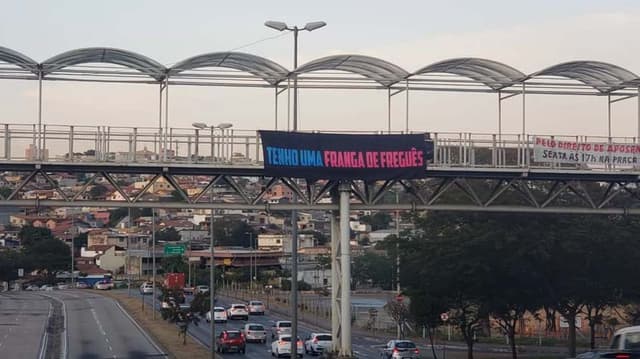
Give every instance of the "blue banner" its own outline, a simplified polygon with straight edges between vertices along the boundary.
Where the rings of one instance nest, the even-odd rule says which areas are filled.
[[[263,149],[265,175],[272,177],[292,177],[297,178],[342,180],[347,179],[378,180],[423,178],[428,159],[433,155],[433,142],[427,138],[426,134],[386,135],[334,134],[273,131],[260,131]]]

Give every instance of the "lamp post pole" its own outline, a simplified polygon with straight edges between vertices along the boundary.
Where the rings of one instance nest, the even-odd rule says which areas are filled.
[[[75,268],[75,246],[74,223],[74,219],[73,214],[72,212],[71,219],[71,226],[70,230],[71,236],[71,287],[75,289],[75,274],[74,276]]]
[[[292,317],[291,340],[291,353],[297,353],[298,316],[297,310],[298,308],[297,278],[298,270],[298,252],[297,210],[291,210],[292,234],[291,257],[291,297]],[[326,26],[326,23],[321,21],[308,23],[301,29],[297,26],[289,27],[284,22],[268,21],[264,25],[279,31],[287,30],[293,32],[294,38],[293,71],[293,131],[298,131],[298,96],[297,75],[296,70],[298,66],[298,34],[300,30],[312,31],[320,28]],[[292,202],[295,203],[297,199],[294,193],[292,197]]]
[[[252,290],[253,292],[254,286],[254,278],[256,271],[256,269],[254,269],[255,263],[254,252],[254,248],[253,233],[251,232],[247,232],[245,233],[249,235],[250,243],[249,261],[250,261],[249,265],[250,273],[250,290]]]
[[[215,305],[214,303],[215,293],[215,276],[215,260],[214,253],[215,255],[214,244],[214,212],[213,207],[210,211],[210,280],[210,308],[211,318],[210,322],[211,338],[211,359],[215,359],[216,346],[215,321],[214,309]],[[210,202],[213,203],[213,186],[210,190]]]
[[[152,291],[153,295],[152,300],[152,317],[155,321],[156,315],[156,253],[155,249],[156,239],[156,219],[155,208],[152,208]]]
[[[210,288],[209,292],[210,296],[210,307],[211,319],[210,324],[211,336],[210,340],[211,342],[211,359],[215,359],[216,345],[216,340],[214,314],[215,284],[215,260],[214,237],[214,230],[213,226],[214,222],[214,209],[211,207],[210,214],[210,274]],[[211,145],[212,149],[211,153],[214,153],[213,149],[214,143],[213,145],[214,130],[219,128],[223,134],[224,130],[230,128],[234,125],[230,123],[221,123],[217,125],[210,125],[200,122],[196,122],[191,125],[197,129],[204,129],[209,128],[211,132],[212,141]],[[209,187],[210,201],[211,205],[213,202],[213,186]]]

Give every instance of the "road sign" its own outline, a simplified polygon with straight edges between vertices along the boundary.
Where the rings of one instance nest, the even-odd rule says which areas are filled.
[[[448,314],[446,313],[441,313],[440,315],[440,319],[444,322],[446,322],[449,318]]]
[[[171,244],[173,245],[165,245],[164,248],[164,254],[167,255],[183,255],[185,251],[185,246],[181,244],[176,244],[178,245]]]
[[[22,268],[18,268],[18,277],[23,277],[24,275],[24,269]]]
[[[404,298],[403,297],[402,295],[398,294],[396,297],[396,301],[400,303],[402,302]]]

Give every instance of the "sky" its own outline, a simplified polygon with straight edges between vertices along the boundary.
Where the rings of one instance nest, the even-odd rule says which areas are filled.
[[[310,21],[326,21],[327,27],[300,36],[300,63],[333,54],[360,54],[378,57],[393,62],[410,72],[436,61],[461,56],[482,57],[506,63],[526,73],[531,73],[552,65],[571,60],[598,60],[620,65],[640,75],[640,42],[636,38],[640,30],[640,2],[619,0],[453,1],[359,1],[183,1],[141,0],[79,1],[60,0],[56,1],[13,1],[5,3],[0,14],[0,45],[20,52],[40,62],[64,51],[84,47],[116,47],[140,53],[168,65],[197,54],[237,49],[271,59],[288,68],[292,67],[292,34],[282,35],[262,25],[267,19],[302,25]],[[157,86],[142,85],[44,82],[43,121],[50,125],[156,126],[158,117]],[[171,89],[169,119],[173,127],[189,127],[192,122],[218,123],[231,121],[237,129],[273,128],[274,106],[272,90],[239,88],[208,88],[183,86]],[[387,121],[386,91],[300,90],[300,128],[308,130],[385,130]],[[494,94],[475,94],[415,92],[410,95],[410,128],[432,132],[470,132],[495,133],[497,128],[497,100]],[[599,97],[537,96],[527,96],[527,132],[538,134],[574,135],[607,135],[607,99]],[[0,84],[0,123],[35,123],[37,119],[37,84],[29,81],[2,80]],[[613,135],[634,136],[637,132],[638,100],[630,99],[613,105]],[[503,132],[519,133],[521,124],[521,98],[515,97],[503,103]],[[399,130],[404,128],[405,100],[397,98],[392,105],[393,128]],[[280,120],[287,115],[281,97]]]

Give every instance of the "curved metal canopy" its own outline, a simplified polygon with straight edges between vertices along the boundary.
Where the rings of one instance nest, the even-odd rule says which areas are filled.
[[[386,87],[390,86],[406,78],[409,74],[407,71],[396,65],[378,58],[360,55],[335,55],[321,58],[307,63],[299,67],[294,71],[297,73],[304,73],[327,70],[336,70],[349,72],[358,74],[377,82]]]
[[[280,65],[268,59],[258,56],[250,54],[238,52],[215,52],[203,54],[186,59],[176,64],[169,69],[169,75],[174,75],[184,71],[198,68],[215,67],[221,67],[234,69],[250,73],[273,85],[274,85],[286,78],[288,70]]]
[[[165,77],[166,69],[163,65],[145,56],[130,51],[112,48],[83,48],[69,51],[63,53],[55,56],[43,62],[42,67],[43,76],[57,71],[70,66],[87,63],[109,63],[124,66],[138,71],[159,81]]]
[[[493,90],[498,90],[512,85],[523,80],[527,75],[514,68],[505,64],[491,60],[479,58],[464,57],[466,58],[457,58],[440,61],[422,68],[415,72],[413,75],[418,75],[430,73],[442,73],[453,74],[469,78],[481,82]]]
[[[0,61],[2,61],[22,68],[37,74],[38,63],[33,60],[25,55],[16,51],[4,47],[0,47]]]
[[[531,75],[530,77],[541,76],[559,76],[579,81],[603,93],[607,93],[613,91],[623,88],[630,82],[639,77],[630,71],[616,65],[595,61],[573,61],[552,66]]]

